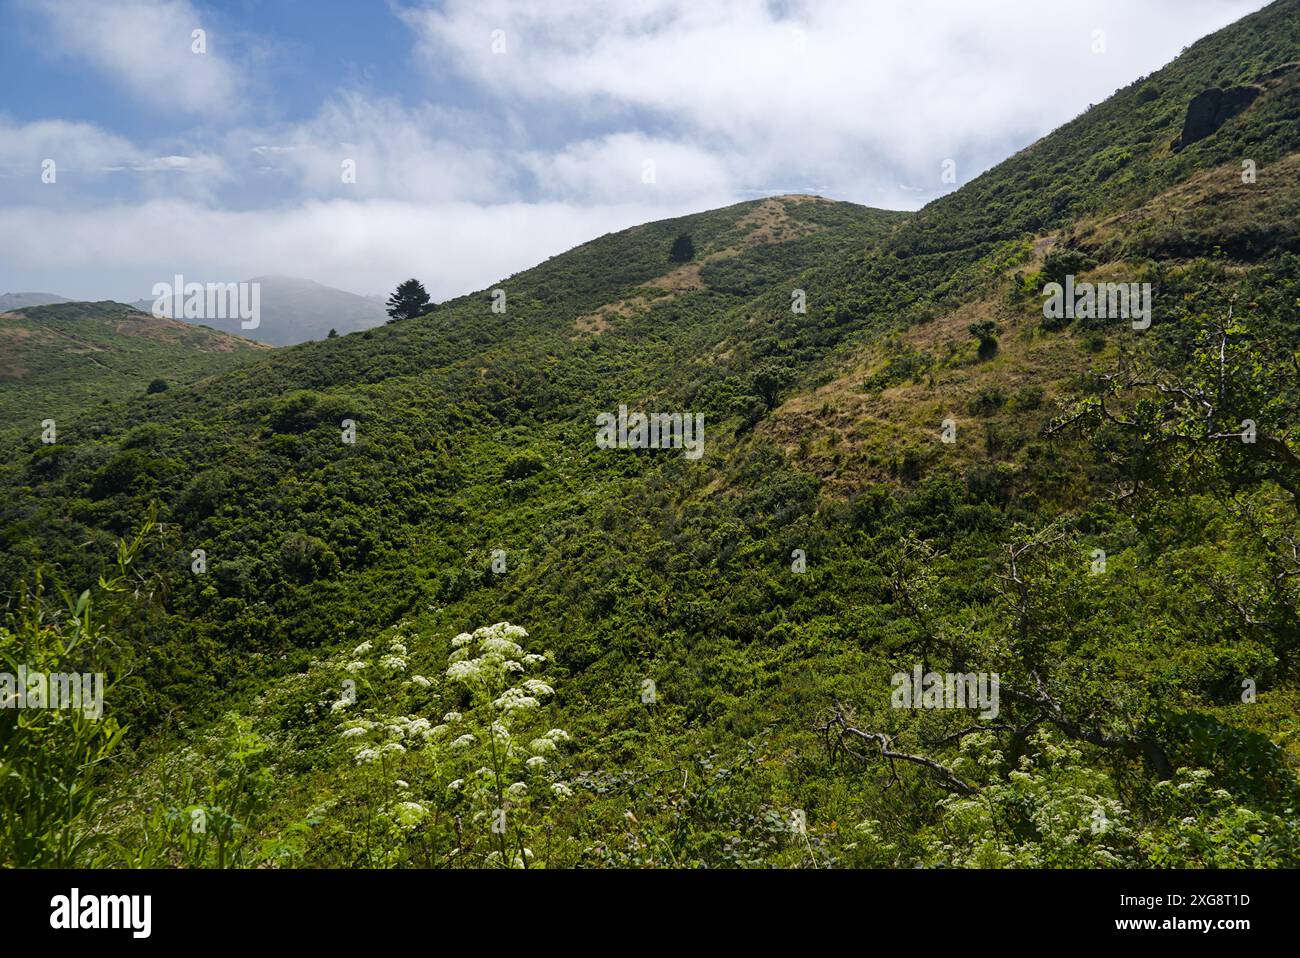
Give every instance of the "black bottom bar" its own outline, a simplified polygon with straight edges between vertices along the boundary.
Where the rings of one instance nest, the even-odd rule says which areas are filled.
[[[630,945],[689,927],[696,943],[716,933],[729,939],[763,936],[779,927],[860,925],[863,932],[892,929],[931,944],[970,942],[972,933],[1005,937],[1048,932],[1071,943],[1108,939],[1182,942],[1195,936],[1227,947],[1261,933],[1276,935],[1295,927],[1295,890],[1300,872],[982,872],[960,871],[846,872],[562,872],[442,871],[361,872],[268,870],[249,872],[181,871],[0,871],[0,912],[12,941],[29,942],[33,937],[138,940],[210,945],[287,942],[337,945],[353,937],[400,940],[417,927],[428,942],[467,931],[510,938],[546,932],[563,940],[605,932]]]

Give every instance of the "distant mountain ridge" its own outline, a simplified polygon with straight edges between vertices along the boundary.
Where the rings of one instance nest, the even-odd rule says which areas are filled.
[[[38,292],[16,292],[0,294],[0,313],[8,312],[25,308],[59,304],[71,302],[71,300],[54,294]]]
[[[341,335],[383,325],[388,318],[382,302],[378,298],[361,296],[302,278],[279,275],[264,275],[246,281],[260,285],[260,323],[255,329],[243,329],[239,319],[183,320],[194,325],[200,325],[274,346],[285,346],[326,338],[332,329]],[[146,312],[151,312],[154,300],[140,299],[130,305]]]

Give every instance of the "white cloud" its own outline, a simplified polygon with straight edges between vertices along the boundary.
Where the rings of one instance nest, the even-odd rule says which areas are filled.
[[[541,195],[582,201],[608,203],[630,202],[661,203],[701,197],[733,195],[735,176],[715,154],[681,141],[650,137],[637,133],[619,133],[571,144],[557,152],[534,151],[522,155],[519,161],[533,173]]]
[[[148,158],[131,165],[130,169],[137,172],[197,172],[201,171],[214,172],[218,171],[222,168],[220,162],[210,158],[200,158],[178,155],[168,155]]]
[[[106,132],[90,124],[51,120],[20,124],[0,116],[0,175],[18,177],[26,176],[33,182],[39,181],[42,161],[54,158],[57,168],[69,172],[95,174],[111,167],[139,161],[142,157],[140,151],[126,139]]]
[[[778,6],[743,0],[651,0],[614,4],[588,0],[446,0],[435,6],[407,12],[430,70],[444,76],[450,66],[521,113],[557,111],[610,127],[608,136],[651,124],[661,141],[676,138],[732,177],[733,188],[760,188],[774,180],[826,183],[834,195],[883,206],[916,205],[915,188],[931,195],[942,191],[941,162],[954,157],[962,182],[1178,54],[1180,47],[1262,5],[1262,0],[1171,0],[1140,4],[1117,0],[1068,5],[1029,0],[912,0],[907,4],[794,2]],[[505,52],[493,53],[492,34],[504,30]],[[1093,53],[1095,30],[1105,33],[1105,53]]]
[[[1066,6],[1029,0],[874,2],[632,0],[611,4],[589,0],[446,0],[405,13],[437,91],[453,90],[443,103],[343,87],[306,119],[259,126],[214,120],[185,140],[133,143],[91,125],[55,121],[0,124],[0,288],[45,288],[67,295],[134,297],[176,272],[228,280],[272,273],[299,275],[363,293],[386,291],[408,276],[420,276],[439,299],[482,287],[600,234],[641,222],[722,206],[759,193],[805,191],[892,208],[915,208],[942,192],[941,163],[953,157],[962,183],[1177,54],[1183,45],[1263,5],[1263,0],[1098,0]],[[204,112],[238,104],[240,86],[215,32],[205,59],[189,53],[189,32],[203,22],[188,0],[52,0],[41,5],[58,47],[97,64],[148,101]],[[69,171],[56,193],[39,186],[39,158],[50,155]],[[356,160],[356,184],[340,181],[344,159]],[[1093,30],[1105,30],[1106,53],[1092,53]],[[505,31],[505,53],[492,53],[492,31]],[[654,183],[645,183],[645,161],[654,162]]]
[[[20,196],[45,200],[84,200],[85,188],[107,183],[111,174],[128,173],[186,174],[192,178],[186,188],[206,195],[213,185],[228,176],[226,165],[219,157],[207,154],[181,155],[152,151],[90,124],[51,120],[20,124],[0,115],[0,189],[7,202],[17,202]],[[49,184],[42,180],[43,163],[54,162],[54,180]],[[135,178],[133,185],[148,192],[151,187]],[[114,183],[115,189],[123,189],[119,178]]]
[[[437,300],[485,288],[511,274],[600,235],[665,215],[664,208],[645,205],[578,205],[555,203],[509,203],[486,205],[453,202],[423,203],[373,199],[310,201],[292,208],[233,212],[196,203],[164,200],[80,210],[68,209],[53,217],[45,206],[0,207],[0,262],[10,274],[0,276],[0,289],[45,288],[62,295],[133,300],[178,271],[199,281],[235,281],[270,273],[292,274],[361,293],[387,292],[409,276],[419,276]]]
[[[192,113],[226,114],[237,108],[240,85],[239,74],[223,51],[223,39],[188,0],[26,0],[27,7],[44,16],[48,26],[47,36],[54,49],[87,62],[126,87],[135,96],[156,106]],[[193,31],[206,30],[206,52],[194,53]]]
[[[392,98],[371,96],[351,89],[333,96],[309,121],[272,131],[241,131],[236,137],[258,141],[246,149],[258,157],[264,170],[278,170],[294,177],[301,191],[316,197],[392,197],[406,200],[481,201],[512,195],[517,169],[501,147],[481,145],[489,141],[472,117],[428,103],[408,109]],[[355,183],[343,184],[342,164],[350,160],[355,167]]]

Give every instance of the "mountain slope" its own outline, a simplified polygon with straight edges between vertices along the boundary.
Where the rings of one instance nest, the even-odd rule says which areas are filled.
[[[1154,280],[1157,288],[1156,326],[1188,313],[1175,283],[1161,296],[1162,263],[1175,265],[1201,256],[1254,265],[1297,249],[1295,169],[1300,155],[1300,24],[1295,3],[1283,1],[1195,44],[1171,65],[1141,80],[909,219],[879,250],[827,267],[809,280],[810,287],[832,290],[837,314],[845,317],[842,347],[805,373],[804,388],[770,424],[774,438],[793,451],[809,428],[809,410],[817,410],[823,424],[814,469],[843,487],[858,478],[912,473],[947,456],[931,442],[938,422],[951,416],[1002,449],[986,458],[1002,463],[1031,454],[1036,431],[1054,411],[1053,397],[1088,369],[1113,366],[1115,355],[1142,337],[1098,339],[1118,328],[1079,323],[1055,341],[1039,327],[1035,295],[1057,263],[1079,262],[1080,280]],[[1197,142],[1182,149],[1176,144],[1193,100],[1215,86],[1257,89],[1249,107]],[[995,362],[979,363],[969,325],[986,320],[999,326],[1005,342]],[[1243,161],[1250,160],[1254,179],[1243,183]],[[1024,385],[1032,388],[1019,402],[1012,395]],[[1271,298],[1285,303],[1285,288]],[[980,416],[968,411],[983,402]]]
[[[162,379],[169,386],[183,385],[233,368],[263,353],[263,347],[242,338],[155,317],[114,302],[35,306],[0,314],[0,416],[10,423],[35,422],[48,418],[63,418],[84,407],[142,395],[153,380]]]
[[[107,788],[129,801],[106,828],[139,852],[134,864],[214,864],[212,846],[183,836],[189,806],[216,804],[243,826],[240,864],[698,866],[1264,867],[1300,864],[1297,510],[1299,261],[1293,251],[1296,78],[1285,65],[1300,58],[1300,2],[1284,0],[1237,24],[911,217],[799,196],[767,199],[613,233],[502,281],[504,312],[490,290],[439,305],[427,316],[289,350],[157,401],[132,400],[74,425],[52,450],[28,444],[0,473],[0,573],[11,579],[52,560],[74,591],[95,578],[112,546],[159,503],[164,527],[134,570],[160,599],[119,619],[129,650],[113,667],[147,678],[120,686],[112,708],[133,718],[140,750],[123,758]],[[1046,320],[1042,289],[1066,276],[1152,284],[1154,323]],[[601,448],[596,417],[620,408],[704,416],[703,451]],[[896,689],[914,671],[1000,677],[997,709],[898,707]],[[487,700],[459,680],[519,639],[548,682]],[[1250,105],[1196,142],[1181,143],[1188,108],[1207,88],[1258,86]],[[489,824],[506,799],[489,786],[500,743],[522,787],[509,793],[507,849]],[[503,619],[528,628],[464,640],[453,637]],[[693,237],[694,261],[669,261],[679,234]],[[1256,159],[1259,182],[1241,181],[1241,158]]]

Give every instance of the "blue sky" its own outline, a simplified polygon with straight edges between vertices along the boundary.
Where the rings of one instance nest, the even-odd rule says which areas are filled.
[[[1263,0],[1080,0],[1067,4],[1025,0],[842,0],[545,0],[350,0],[0,0],[0,291],[48,291],[72,297],[134,299],[179,272],[198,282],[229,282],[269,273],[300,275],[360,293],[386,292],[406,276],[420,276],[436,299],[471,291],[607,231],[772,193],[809,192],[882,207],[914,209],[953,187],[940,177],[945,159],[956,162],[957,186],[1134,80],[1164,65],[1189,43],[1264,5]],[[194,30],[204,30],[205,49],[194,51]]]
[[[192,4],[197,20],[213,34],[213,48],[258,45],[269,54],[258,65],[266,71],[270,96],[249,106],[268,120],[308,116],[342,85],[370,84],[381,89],[403,90],[411,84],[415,40],[410,30],[381,3],[373,4],[371,14],[357,15],[367,4],[356,0],[224,0],[220,3]],[[155,109],[142,109],[139,100],[127,97],[99,71],[87,71],[77,58],[66,56],[60,43],[48,43],[51,21],[38,13],[35,3],[0,3],[0,58],[10,76],[23,78],[21,96],[6,97],[5,110],[15,119],[31,121],[52,117],[96,123],[128,136],[147,137],[160,132],[160,118]],[[411,91],[438,95],[439,91]]]

